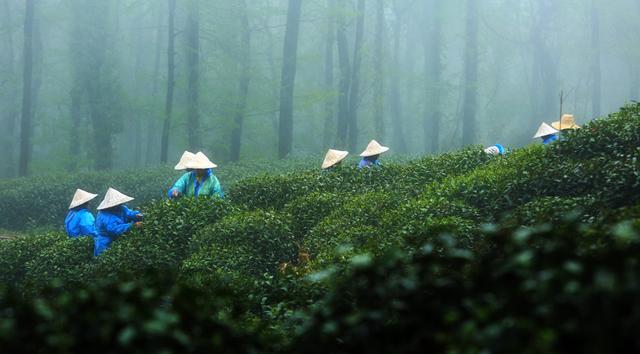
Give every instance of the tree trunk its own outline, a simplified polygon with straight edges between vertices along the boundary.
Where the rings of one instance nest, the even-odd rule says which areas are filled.
[[[384,90],[385,86],[384,81],[384,52],[385,26],[384,11],[385,9],[384,0],[376,0],[376,21],[374,59],[374,70],[375,74],[374,85],[374,115],[375,133],[376,139],[384,140],[385,129],[384,124]]]
[[[592,60],[591,68],[593,81],[592,84],[591,100],[592,106],[592,114],[594,118],[601,116],[601,65],[600,42],[600,22],[599,15],[596,3],[596,0],[591,0],[591,31],[592,33],[591,38]]]
[[[551,51],[547,44],[545,36],[550,32],[549,26],[553,19],[553,4],[551,0],[539,0],[535,2],[538,12],[534,16],[531,29],[533,57],[532,68],[532,86],[531,90],[532,110],[532,120],[530,124],[532,129],[539,124],[540,117],[549,117],[544,119],[552,120],[559,119],[558,114],[556,101],[557,87],[557,65],[551,55]]]
[[[174,63],[175,55],[175,50],[174,46],[175,38],[175,33],[174,29],[175,21],[175,14],[176,0],[168,0],[169,8],[168,37],[168,48],[167,52],[168,60],[168,69],[167,88],[165,106],[165,117],[162,130],[161,149],[161,163],[166,164],[168,159],[169,134],[171,129],[171,121],[173,105],[174,83],[174,75],[175,67]]]
[[[346,34],[346,20],[344,14],[345,10],[345,0],[340,0],[338,8],[339,13],[337,19],[337,42],[339,62],[340,72],[338,112],[337,133],[336,147],[341,148],[346,148],[347,144],[347,135],[349,123],[349,102],[350,80],[350,63],[348,51],[348,46]]]
[[[239,93],[232,132],[231,139],[231,161],[239,161],[241,152],[241,141],[247,102],[251,75],[250,69],[251,59],[251,53],[250,49],[251,41],[251,33],[249,25],[248,13],[246,0],[239,0],[240,10],[241,14],[240,16],[242,32],[241,35],[241,50],[240,54],[241,70],[239,86]]]
[[[7,37],[6,46],[3,50],[3,56],[0,57],[4,59],[2,63],[6,69],[9,77],[9,81],[5,87],[7,88],[6,97],[7,106],[0,117],[0,121],[3,127],[3,133],[0,139],[1,144],[0,148],[3,153],[0,156],[0,177],[15,177],[15,166],[16,120],[18,113],[15,103],[17,99],[18,95],[17,77],[15,69],[15,62],[13,32],[10,28],[7,32]],[[8,24],[12,23],[11,12],[8,0],[4,0],[3,3],[4,22]]]
[[[158,8],[157,19],[157,28],[155,42],[154,64],[153,71],[153,78],[151,90],[152,102],[154,108],[157,101],[159,82],[160,59],[164,17],[161,10]],[[149,118],[147,128],[147,139],[146,156],[147,164],[154,163],[158,157],[155,149],[157,145],[157,132],[156,125],[157,119],[154,111]],[[161,2],[156,3],[161,5]]]
[[[440,0],[428,0],[425,5],[427,23],[425,27],[427,31],[425,37],[426,41],[425,46],[425,62],[426,84],[426,103],[424,125],[425,151],[434,154],[439,151],[441,108],[441,95],[440,91],[441,87],[442,66],[441,55],[441,22],[440,18],[441,4]]]
[[[462,145],[469,145],[474,143],[476,130],[477,91],[478,87],[477,79],[478,57],[478,4],[476,0],[467,0],[466,42],[465,45],[465,83],[464,92],[462,128]]]
[[[393,4],[394,16],[394,47],[392,56],[393,60],[393,73],[391,81],[390,105],[393,117],[392,123],[393,133],[393,140],[395,148],[398,153],[402,154],[407,152],[407,147],[404,134],[404,121],[401,100],[399,90],[399,69],[400,65],[399,61],[400,47],[400,33],[402,29],[401,16],[396,0]]]
[[[201,143],[199,113],[199,75],[200,77],[199,67],[199,0],[190,0],[188,6],[189,6],[186,32],[187,40],[187,64],[189,73],[188,76],[188,89],[187,96],[188,100],[187,115],[188,144],[191,151],[197,151],[202,148]]]
[[[283,62],[281,79],[280,102],[279,129],[279,158],[285,158],[291,153],[293,140],[293,97],[297,64],[297,52],[302,0],[289,0],[286,29],[283,52]]]
[[[335,100],[333,95],[334,89],[334,57],[335,35],[335,9],[335,0],[327,0],[328,15],[327,22],[328,20],[325,48],[324,78],[325,84],[325,89],[329,95],[325,102],[325,119],[323,137],[323,146],[326,148],[331,148],[332,134],[331,132],[334,125],[335,117]]]
[[[33,33],[34,11],[34,0],[25,0],[24,40],[23,55],[24,66],[23,69],[23,88],[20,145],[19,176],[26,176],[28,173],[28,169],[31,157],[31,137],[32,101],[33,95],[32,91],[33,59]]]
[[[349,151],[355,151],[358,147],[358,122],[357,118],[358,116],[360,76],[360,69],[362,58],[362,51],[364,31],[365,7],[365,0],[358,0],[357,14],[356,34],[354,46],[354,54],[352,75],[350,87],[349,108],[349,125],[348,129]]]

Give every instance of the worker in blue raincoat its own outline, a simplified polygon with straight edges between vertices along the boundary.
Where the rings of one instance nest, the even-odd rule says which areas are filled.
[[[371,140],[366,149],[359,155],[363,158],[358,165],[358,169],[368,168],[373,167],[377,167],[381,166],[379,159],[380,155],[388,151],[389,148],[380,144],[375,140]]]
[[[104,199],[98,208],[99,212],[96,221],[96,226],[99,236],[95,238],[94,247],[94,256],[98,256],[110,247],[110,244],[116,239],[127,232],[134,227],[142,227],[141,221],[143,216],[140,212],[127,208],[124,204],[134,199],[123,194],[110,187]]]
[[[183,169],[188,171],[177,180],[167,193],[168,198],[173,199],[182,197],[215,196],[225,198],[219,181],[213,172],[213,168],[218,167],[214,163],[210,161],[206,155],[201,152],[185,159],[185,155],[189,152],[185,152],[175,169]]]
[[[543,144],[546,145],[558,140],[559,131],[548,124],[543,122],[538,129],[537,133],[532,137],[535,139],[539,138],[542,139]]]
[[[77,238],[83,236],[89,236],[94,238],[98,236],[95,226],[95,219],[92,213],[88,210],[90,201],[97,197],[97,194],[92,194],[81,189],[77,189],[71,202],[69,207],[69,211],[65,219],[65,230],[70,238]]]
[[[502,156],[506,154],[507,152],[507,150],[500,144],[496,144],[494,145],[484,149],[484,152],[490,155],[495,155]]]

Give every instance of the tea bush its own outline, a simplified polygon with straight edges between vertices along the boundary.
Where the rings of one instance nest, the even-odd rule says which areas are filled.
[[[308,195],[303,196],[286,205],[284,212],[291,215],[291,227],[296,239],[300,240],[316,225],[323,219],[345,203],[343,194],[315,192]]]
[[[259,276],[265,273],[275,273],[282,262],[292,262],[297,259],[298,249],[290,229],[286,215],[265,211],[253,211],[234,214],[209,227],[202,229],[195,237],[191,246],[194,251],[207,253],[210,258],[206,265],[214,266],[210,270],[220,269],[224,271],[234,271]],[[187,262],[193,262],[204,257],[197,257]]]
[[[193,235],[200,229],[206,226],[217,222],[235,210],[227,201],[215,198],[184,198],[173,201],[161,201],[150,205],[143,210],[144,215],[143,228],[133,230],[115,240],[109,249],[98,257],[95,263],[95,272],[100,276],[118,276],[124,274],[140,274],[150,270],[158,272],[175,273],[184,258],[188,256],[190,242]]]
[[[369,353],[415,353],[427,348],[436,352],[549,353],[574,352],[590,353],[636,351],[640,349],[634,330],[640,321],[639,278],[632,275],[640,271],[636,256],[640,248],[640,235],[637,228],[622,228],[610,235],[598,235],[613,241],[609,248],[578,251],[580,238],[591,237],[584,228],[572,222],[548,227],[527,230],[504,228],[486,229],[482,237],[491,238],[495,248],[489,252],[474,253],[453,245],[436,255],[428,242],[414,258],[396,252],[375,260],[365,255],[357,257],[348,276],[337,280],[337,285],[314,310],[304,325],[293,350],[314,353],[349,353],[357,350]]]
[[[0,352],[6,353],[35,352],[56,352],[61,353],[84,352],[89,348],[94,352],[116,353],[121,352],[200,353],[213,351],[217,353],[257,353],[269,351],[272,338],[264,336],[262,330],[244,318],[243,304],[226,289],[220,289],[215,296],[204,296],[201,290],[179,284],[167,290],[153,283],[127,280],[99,281],[92,285],[78,284],[70,291],[55,285],[44,292],[42,297],[24,299],[21,295],[6,289],[0,290]]]
[[[166,198],[166,192],[180,176],[181,172],[168,167],[155,167],[141,170],[106,172],[86,172],[69,175],[47,175],[5,180],[0,180],[0,228],[19,230],[36,226],[57,226],[63,223],[71,199],[76,189],[81,188],[104,196],[108,187],[113,187],[124,193],[136,198],[130,205],[138,207],[154,201]],[[310,158],[268,161],[246,161],[225,165],[215,169],[215,174],[219,179],[225,192],[240,180],[253,175],[309,168],[315,165],[316,160]]]
[[[0,283],[5,284],[17,284],[23,281],[27,271],[27,263],[31,260],[38,256],[39,252],[57,242],[67,236],[60,233],[45,233],[47,234],[22,236],[10,240],[0,241]]]
[[[93,259],[93,251],[94,245],[93,238],[89,237],[83,237],[76,239],[71,239],[67,236],[63,234],[59,234],[53,244],[46,247],[39,252],[25,264],[26,272],[24,281],[26,290],[37,293],[53,279],[60,279],[66,282],[77,282],[86,281],[87,273],[87,268]]]
[[[403,198],[399,194],[388,192],[370,192],[353,198],[345,203],[328,216],[308,233],[303,242],[304,247],[318,263],[331,262],[334,258],[336,249],[342,245],[350,245],[358,252],[367,244],[378,245],[382,248],[386,247],[385,233],[379,231],[382,226],[383,217],[387,211],[397,206]]]

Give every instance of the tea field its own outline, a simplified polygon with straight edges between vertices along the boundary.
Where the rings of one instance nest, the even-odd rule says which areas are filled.
[[[633,104],[606,118],[595,120],[551,146],[534,145],[516,150],[503,157],[486,155],[479,146],[437,156],[386,163],[383,168],[360,171],[347,166],[332,172],[319,172],[313,159],[228,166],[217,171],[228,198],[168,201],[161,197],[177,174],[167,169],[105,175],[90,173],[71,176],[37,177],[0,182],[0,228],[17,231],[32,228],[25,235],[0,242],[0,352],[93,352],[352,353],[443,353],[607,353],[639,351],[640,292],[640,104]],[[91,239],[71,240],[53,226],[62,222],[70,194],[79,186],[102,192],[109,184],[135,197],[146,216],[145,226],[120,238],[101,257],[93,258]]]

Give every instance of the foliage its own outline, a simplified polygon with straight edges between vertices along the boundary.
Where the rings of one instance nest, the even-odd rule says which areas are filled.
[[[622,228],[610,235],[599,235],[611,241],[610,247],[593,250],[581,250],[579,240],[587,236],[585,229],[574,223],[562,223],[554,226],[526,230],[505,228],[485,229],[481,237],[491,238],[495,247],[489,252],[473,253],[451,241],[442,243],[451,245],[444,252],[435,254],[433,244],[427,243],[414,258],[399,253],[392,253],[375,260],[365,254],[354,259],[349,276],[337,280],[335,289],[326,296],[303,327],[294,351],[348,353],[356,350],[371,353],[412,353],[428,348],[436,352],[549,353],[574,352],[593,353],[638,350],[634,329],[640,319],[640,303],[637,298],[640,281],[634,276],[640,269],[635,256],[640,249],[640,234],[638,229]]]
[[[184,198],[174,201],[162,201],[154,203],[144,210],[143,228],[139,230],[133,230],[117,239],[112,243],[111,248],[99,256],[95,265],[95,273],[99,276],[118,276],[124,274],[134,275],[149,272],[163,272],[167,274],[176,273],[177,268],[188,254],[191,237],[201,228],[214,223],[233,212],[234,208],[219,198]]]
[[[90,240],[70,240],[60,233],[38,233],[0,242],[0,281],[17,288],[23,298],[13,296],[10,289],[0,295],[9,315],[24,313],[26,317],[0,326],[0,341],[14,343],[8,333],[24,339],[21,324],[68,309],[56,303],[68,288],[76,287],[86,294],[93,294],[93,284],[132,278],[145,282],[125,283],[140,293],[151,283],[149,303],[125,296],[114,283],[104,288],[122,307],[141,316],[133,326],[141,348],[172,348],[179,328],[191,329],[181,318],[165,325],[172,331],[154,347],[147,347],[147,338],[156,338],[144,331],[149,309],[137,306],[155,306],[163,315],[174,316],[182,289],[193,289],[194,302],[211,303],[192,319],[203,326],[218,326],[226,338],[251,337],[250,348],[261,348],[263,335],[274,337],[267,351],[290,352],[415,352],[427,348],[435,352],[483,352],[502,353],[619,352],[624,348],[639,349],[634,337],[640,314],[637,253],[640,249],[640,169],[636,133],[640,105],[626,107],[608,120],[599,120],[549,146],[530,146],[501,157],[489,157],[478,148],[365,170],[346,167],[327,172],[299,169],[287,174],[253,176],[231,188],[228,200],[203,198],[153,202],[144,205],[145,225],[119,238],[100,258],[90,259]],[[72,311],[54,328],[47,325],[34,330],[38,342],[51,334],[67,347],[86,338],[64,339],[58,329],[74,333],[68,319],[81,314]],[[117,346],[119,339],[122,318],[104,315],[105,335]],[[180,349],[195,348],[209,337],[187,333]],[[50,277],[64,281],[52,292],[43,291]],[[590,147],[590,137],[615,145]],[[103,309],[102,297],[92,304]],[[227,299],[242,305],[238,310]]]
[[[250,353],[263,352],[267,344],[251,323],[244,322],[242,307],[227,289],[220,289],[213,297],[203,296],[201,290],[185,286],[176,286],[167,291],[155,284],[137,281],[115,280],[88,285],[79,284],[70,291],[55,285],[45,291],[41,297],[25,299],[10,290],[2,289],[0,296],[0,311],[4,314],[0,320],[0,351],[7,353],[28,352],[82,352],[89,348],[96,352],[154,352],[193,353],[214,351],[221,353]]]

